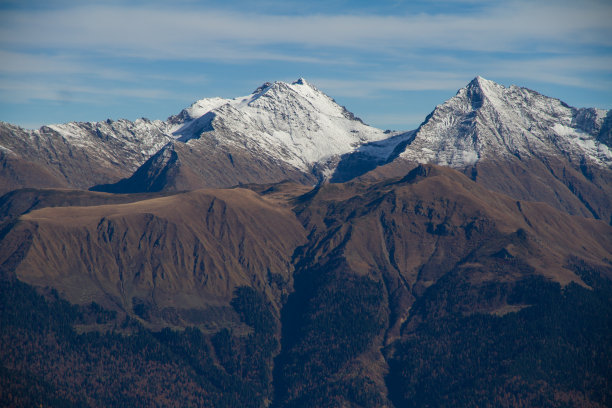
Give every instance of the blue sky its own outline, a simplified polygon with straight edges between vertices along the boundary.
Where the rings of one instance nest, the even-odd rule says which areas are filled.
[[[50,123],[143,117],[162,120],[203,97],[233,97],[248,94],[264,81],[292,81],[302,76],[372,125],[385,129],[414,129],[430,111],[478,75],[506,85],[517,84],[560,99],[573,106],[612,108],[612,6],[611,0],[557,1],[482,1],[478,0],[386,1],[313,0],[301,2],[288,0],[240,1],[56,1],[0,0],[0,120],[31,128]]]

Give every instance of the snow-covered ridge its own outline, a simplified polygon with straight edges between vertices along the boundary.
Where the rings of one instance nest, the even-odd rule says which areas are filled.
[[[123,119],[115,121],[108,120],[101,122],[74,122],[44,126],[36,132],[41,136],[54,133],[75,148],[86,150],[91,158],[109,167],[116,163],[122,163],[130,170],[134,170],[147,159],[172,139],[165,131],[166,126],[165,122],[157,120],[153,121],[141,118],[133,122]]]
[[[574,160],[587,160],[599,166],[612,166],[612,153],[611,148],[597,139],[608,111],[595,109],[576,109],[554,98],[547,97],[529,89],[515,86],[506,87],[481,77],[477,77],[465,87],[459,90],[455,96],[436,108],[420,127],[413,141],[400,156],[406,159],[419,162],[428,162],[460,168],[484,159],[496,159],[512,156],[523,158],[557,155]]]

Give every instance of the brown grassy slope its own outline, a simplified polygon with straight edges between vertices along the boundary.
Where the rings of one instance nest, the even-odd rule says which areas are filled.
[[[176,325],[206,323],[223,326],[223,315],[236,286],[247,285],[272,295],[268,283],[269,275],[275,275],[283,282],[289,282],[291,271],[290,261],[294,248],[304,242],[304,230],[290,210],[273,206],[249,189],[196,191],[130,203],[84,207],[60,207],[39,209],[22,216],[1,241],[0,264],[10,265],[20,280],[38,286],[53,286],[71,302],[81,304],[95,301],[106,307],[139,316],[153,325]]]
[[[172,193],[157,193],[135,194],[124,195],[94,192],[64,188],[60,189],[56,188],[25,188],[11,191],[0,197],[0,223],[14,219],[25,213],[39,209],[49,207],[90,206],[95,206],[107,204],[118,204],[139,201],[169,195]]]
[[[134,317],[152,328],[196,325],[210,332],[238,325],[238,318],[228,305],[235,287],[244,284],[264,293],[277,310],[283,306],[281,299],[293,289],[282,311],[281,353],[275,365],[275,386],[289,391],[278,394],[279,404],[305,402],[311,394],[326,402],[332,396],[343,405],[358,404],[349,396],[367,385],[367,397],[380,407],[388,394],[385,376],[389,368],[385,351],[404,341],[421,321],[434,321],[451,312],[467,316],[479,312],[495,315],[514,312],[529,305],[507,301],[513,285],[535,275],[566,285],[572,281],[586,285],[569,265],[570,261],[605,266],[612,257],[612,228],[603,222],[570,215],[542,203],[523,202],[491,191],[453,169],[423,164],[403,177],[376,182],[357,181],[341,184],[327,184],[306,193],[306,187],[289,183],[243,189],[195,191],[123,203],[39,208],[20,216],[15,223],[6,223],[0,234],[0,268],[33,285],[55,287],[69,302],[86,304],[92,301]],[[94,193],[53,192],[40,205],[105,202],[116,196]],[[420,300],[431,301],[419,309]]]

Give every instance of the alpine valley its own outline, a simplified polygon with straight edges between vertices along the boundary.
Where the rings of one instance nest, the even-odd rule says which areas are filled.
[[[201,99],[165,121],[143,119],[49,125],[34,131],[0,122],[0,366],[0,406],[116,407],[185,406],[243,407],[612,407],[612,110],[577,108],[525,88],[501,85],[477,76],[453,97],[435,108],[415,131],[384,131],[368,125],[307,81],[265,83],[246,97]]]

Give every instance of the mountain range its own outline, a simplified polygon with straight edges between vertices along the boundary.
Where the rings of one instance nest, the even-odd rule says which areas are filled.
[[[414,131],[384,131],[367,125],[307,81],[265,83],[249,95],[232,99],[204,98],[165,121],[143,119],[49,125],[34,131],[0,122],[0,204],[1,404],[8,406],[304,406],[362,407],[445,406],[610,406],[612,394],[612,110],[575,108],[526,88],[503,86],[478,76],[453,97],[435,108]]]
[[[7,124],[0,125],[0,143],[2,150],[4,192],[21,187],[72,187],[119,193],[177,191],[209,187],[229,187],[241,184],[277,182],[287,180],[313,185],[324,180],[335,182],[347,181],[376,168],[383,176],[403,174],[417,163],[432,163],[457,169],[488,188],[522,199],[545,202],[570,213],[611,221],[610,209],[612,152],[612,112],[594,108],[578,109],[530,90],[514,86],[507,88],[478,76],[448,101],[437,107],[415,131],[385,132],[367,125],[302,78],[291,84],[280,82],[266,83],[247,96],[230,99],[214,98],[202,99],[164,122],[141,119],[131,123],[125,120],[45,126],[35,131],[29,131]]]

